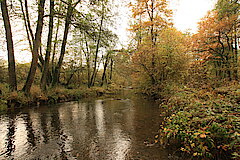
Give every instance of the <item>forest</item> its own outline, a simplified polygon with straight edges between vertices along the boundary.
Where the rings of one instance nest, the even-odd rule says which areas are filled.
[[[0,29],[1,45],[6,54],[7,59],[0,59],[0,110],[3,112],[12,108],[35,105],[36,106],[76,100],[86,97],[93,97],[116,94],[124,89],[133,89],[136,93],[145,95],[157,101],[160,107],[164,109],[165,113],[158,113],[165,119],[160,124],[158,133],[155,137],[155,143],[166,147],[170,144],[178,144],[178,151],[184,156],[194,159],[240,159],[240,111],[240,85],[239,40],[240,36],[239,29],[239,12],[240,4],[238,0],[217,0],[213,10],[209,11],[198,23],[198,29],[196,33],[178,31],[173,24],[173,12],[169,7],[168,0],[136,0],[129,3],[127,7],[131,10],[131,24],[128,30],[130,34],[128,47],[119,47],[119,38],[114,27],[117,21],[116,4],[115,0],[0,0],[2,25]],[[15,59],[19,51],[29,53],[30,62],[18,63]]]

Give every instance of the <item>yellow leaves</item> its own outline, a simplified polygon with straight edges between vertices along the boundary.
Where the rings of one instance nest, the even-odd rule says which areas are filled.
[[[193,134],[197,136],[201,133],[196,132],[198,133],[195,133]]]
[[[195,143],[191,143],[190,145],[193,149],[195,147]]]
[[[194,155],[192,156],[197,156],[199,154],[196,152],[192,154]]]
[[[207,146],[203,146],[202,149],[204,151],[209,151]]]
[[[163,131],[166,132],[171,132],[173,130],[166,128],[164,128]]]
[[[149,21],[145,21],[147,22],[143,22],[143,28],[149,27],[155,24],[153,23],[155,22]]]
[[[129,3],[128,8],[129,6],[132,10],[132,15],[136,20],[140,24],[142,24],[142,26],[145,30],[149,30],[149,27],[153,27],[153,25],[155,29],[159,27],[160,29],[163,26],[171,25],[170,18],[168,18],[172,16],[172,10],[168,9],[168,5],[166,0],[156,0],[158,1],[152,0],[138,0],[134,3]],[[150,14],[150,10],[152,11],[153,8],[153,13],[151,12]]]

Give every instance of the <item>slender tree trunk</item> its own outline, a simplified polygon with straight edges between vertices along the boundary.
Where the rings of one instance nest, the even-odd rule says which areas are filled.
[[[52,85],[54,86],[58,84],[59,83],[60,71],[60,70],[62,66],[63,60],[65,53],[67,41],[70,25],[71,19],[73,12],[72,0],[69,0],[68,5],[67,13],[65,21],[65,26],[63,39],[61,47],[60,55],[58,63],[56,66],[55,71],[54,69],[53,80]]]
[[[234,79],[237,80],[238,80],[238,45],[237,47],[238,43],[237,34],[237,28],[235,24],[234,42],[234,56],[235,54],[234,59]]]
[[[137,49],[139,49],[139,48],[142,43],[142,15],[140,14],[139,20],[140,28],[138,34],[139,34],[138,37],[139,35],[138,40]]]
[[[52,74],[54,74],[55,66],[55,61],[54,63],[55,60],[56,48],[58,44],[58,35],[60,23],[60,18],[58,17],[57,27],[55,35],[54,43],[52,57],[52,63],[51,61],[52,69]]]
[[[25,84],[23,88],[23,91],[27,94],[31,93],[30,92],[30,90],[34,80],[37,67],[38,63],[39,54],[38,53],[41,42],[41,38],[43,26],[44,7],[45,1],[46,0],[39,0],[38,9],[38,18],[36,30],[35,37],[33,44],[33,54],[30,70],[28,74],[28,76]]]
[[[53,48],[52,54],[52,58],[51,62],[52,60],[51,64],[52,72],[51,70],[52,75],[54,75],[55,67],[55,58],[56,50],[58,43],[58,36],[60,24],[60,18],[58,15],[58,18],[56,26],[55,36]],[[59,13],[60,12],[62,7],[61,8],[62,4],[62,1],[60,1],[59,7],[57,12]]]
[[[71,80],[73,77],[75,73],[76,72],[80,69],[75,69],[75,71],[74,69],[67,80],[66,86],[68,86],[69,85]]]
[[[150,74],[154,77],[151,77],[152,84],[154,85],[156,82],[154,76],[155,73],[157,72],[155,68],[155,45],[156,47],[155,36],[156,38],[154,31],[154,8],[155,10],[154,5],[155,0],[151,0],[151,8],[150,21],[152,22],[150,34],[151,34],[151,40],[152,44],[151,48],[152,56],[152,63],[151,61],[152,65],[152,74]]]
[[[80,0],[79,0],[75,3],[73,5],[72,0],[68,0],[68,4],[67,13],[65,21],[65,26],[63,39],[61,47],[60,55],[58,63],[55,68],[54,72],[53,73],[53,77],[52,86],[54,86],[58,84],[59,82],[60,75],[60,71],[62,66],[63,60],[65,53],[67,41],[69,31],[71,22],[71,20],[73,13],[74,8],[82,1]]]
[[[94,64],[93,72],[91,77],[90,86],[94,86],[94,82],[95,84],[94,80],[96,76],[97,72],[96,74],[97,70],[97,62],[99,49],[101,40],[102,30],[104,18],[104,11],[103,13],[104,9],[104,7],[102,4],[102,13],[103,11],[102,16],[100,23],[99,35],[98,36],[97,44],[95,53]]]
[[[112,80],[113,67],[113,59],[111,57],[110,70],[110,75],[109,79]]]
[[[28,29],[30,33],[32,42],[34,41],[34,36],[33,32],[31,28],[30,17],[29,19],[28,5],[27,0],[25,0],[25,7],[26,17]]]
[[[33,55],[33,50],[34,36],[31,26],[31,25],[28,9],[28,2],[27,0],[23,1],[25,2],[24,7],[25,5],[25,13],[24,11],[23,4],[22,0],[19,0],[20,2],[22,12],[23,16],[24,24],[25,24],[25,28],[27,33],[27,37],[29,42],[31,52]],[[42,55],[41,55],[39,56],[38,56],[41,63],[42,64],[38,64],[39,69],[42,71],[42,67],[44,63],[44,61]]]
[[[91,74],[90,63],[90,55],[89,48],[86,36],[84,34],[85,43],[86,47],[86,51],[84,51],[86,59],[87,67],[87,72],[88,84],[88,88],[92,87],[91,86],[90,82],[91,78]]]
[[[40,41],[39,53],[38,51],[39,55],[38,57],[40,57],[38,59],[40,63],[38,64],[42,67],[40,69],[42,73],[43,70],[44,62],[43,56],[42,52],[43,54],[42,44]]]
[[[102,87],[104,83],[104,81],[106,78],[106,72],[109,60],[109,56],[110,52],[108,52],[106,56],[106,60],[104,64],[104,68],[102,76],[102,80],[101,85]]]
[[[154,32],[154,22],[153,24],[154,16],[154,0],[151,0],[151,13],[150,17],[149,17],[151,22],[152,22],[151,29],[150,33],[151,31],[151,36],[152,46],[154,46],[155,45],[154,38],[155,37]]]
[[[1,3],[1,7],[2,15],[4,23],[5,30],[7,43],[8,57],[8,65],[9,83],[11,91],[17,90],[17,82],[16,77],[15,64],[14,49],[12,35],[11,26],[8,11],[7,7],[6,0],[2,0]]]
[[[48,35],[47,48],[45,58],[43,69],[41,81],[41,84],[40,85],[42,90],[46,90],[47,77],[49,72],[49,63],[51,50],[52,44],[53,27],[54,10],[54,0],[50,0],[50,9],[49,26],[49,31]]]
[[[33,52],[33,48],[31,47],[33,47],[32,42],[32,38],[31,40],[30,33],[28,27],[26,15],[24,11],[23,4],[22,0],[19,0],[20,2],[21,9],[23,16],[24,23],[27,35],[27,40],[28,38],[29,45],[31,52]]]

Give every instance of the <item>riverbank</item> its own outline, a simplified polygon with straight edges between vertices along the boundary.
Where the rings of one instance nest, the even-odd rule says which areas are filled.
[[[50,89],[46,92],[42,92],[40,88],[34,85],[29,96],[27,96],[22,92],[21,91],[15,92],[9,92],[8,87],[7,85],[1,85],[0,106],[0,111],[4,111],[7,110],[11,108],[16,108],[28,106],[37,106],[49,104],[53,104],[71,101],[75,101],[83,98],[92,97],[97,97],[105,95],[113,95],[119,93],[121,89],[121,88],[117,87],[119,86],[111,85],[103,87],[95,87],[89,88],[84,86],[79,88],[73,89],[68,89],[61,86]]]
[[[166,94],[165,99],[161,99],[162,101],[160,106],[166,109],[166,113],[160,115],[165,117],[163,122],[160,126],[159,135],[156,136],[156,141],[162,145],[170,145],[174,143],[175,146],[179,145],[178,153],[183,153],[183,158],[189,157],[195,159],[219,159],[223,160],[228,159],[240,159],[240,114],[239,110],[240,102],[240,85],[236,84],[230,84],[223,87],[214,88],[210,87],[195,88],[181,87],[173,87],[172,95]]]

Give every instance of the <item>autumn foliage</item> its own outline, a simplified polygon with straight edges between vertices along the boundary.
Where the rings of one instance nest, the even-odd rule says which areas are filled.
[[[134,51],[131,57],[135,86],[139,87],[141,92],[152,96],[162,102],[161,106],[166,109],[166,113],[160,113],[165,117],[160,127],[159,134],[155,136],[155,143],[162,145],[167,145],[178,142],[180,147],[177,150],[185,156],[192,157],[192,159],[240,159],[239,146],[239,125],[237,109],[239,104],[239,85],[235,82],[238,80],[239,20],[239,2],[230,0],[219,0],[216,5],[215,9],[209,12],[199,23],[198,33],[192,35],[187,33],[184,34],[173,27],[171,23],[171,9],[169,11],[166,0],[137,0],[135,4],[131,4],[134,22],[131,28],[135,42]]]
[[[237,72],[238,68],[237,67],[238,59],[237,55],[238,45],[237,24],[237,16],[236,14],[219,18],[219,12],[215,10],[208,13],[208,15],[203,18],[201,22],[199,22],[199,30],[197,34],[193,35],[194,52],[196,53],[198,59],[200,59],[203,63],[207,63],[212,67],[212,71],[215,76],[220,79],[226,78],[230,80],[234,79],[237,80],[238,76]]]

